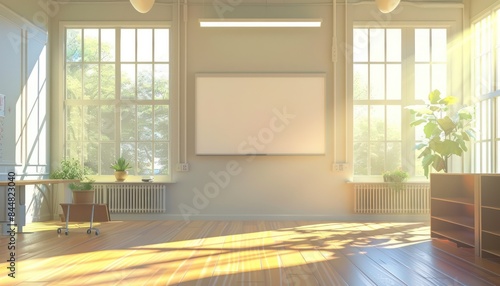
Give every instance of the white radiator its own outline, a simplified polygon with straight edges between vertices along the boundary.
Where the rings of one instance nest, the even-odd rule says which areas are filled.
[[[121,184],[117,183],[108,184],[94,183],[95,197],[95,203],[108,204],[108,206],[110,213],[163,213],[166,211],[165,202],[165,195],[166,187],[164,184],[144,183]]]
[[[429,213],[430,205],[430,188],[429,184],[421,183],[405,183],[398,186],[390,183],[355,183],[354,188],[354,212],[357,213],[400,214],[407,213],[416,214]]]

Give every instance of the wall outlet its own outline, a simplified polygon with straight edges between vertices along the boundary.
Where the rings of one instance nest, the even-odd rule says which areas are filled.
[[[334,167],[333,165],[335,171],[338,172],[342,172],[346,171],[347,167],[347,164],[345,163],[334,163]]]
[[[178,163],[177,166],[177,171],[181,172],[185,172],[189,171],[189,164],[187,163]]]

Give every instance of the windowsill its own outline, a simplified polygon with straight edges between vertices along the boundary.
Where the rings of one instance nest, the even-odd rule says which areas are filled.
[[[376,177],[370,176],[367,176],[363,177],[356,177],[346,183],[354,184],[359,183],[387,183],[389,182],[384,182],[382,176],[374,176]],[[422,176],[423,177],[414,177],[410,178],[405,182],[403,183],[414,184],[426,184],[430,183],[428,179]]]
[[[100,184],[146,184],[150,183],[155,184],[167,184],[174,183],[176,182],[172,181],[170,176],[153,176],[153,181],[151,182],[143,182],[142,179],[144,177],[146,178],[148,176],[139,176],[129,175],[126,179],[126,180],[122,182],[116,181],[114,175],[103,175],[99,176],[88,176],[96,182],[93,183]]]

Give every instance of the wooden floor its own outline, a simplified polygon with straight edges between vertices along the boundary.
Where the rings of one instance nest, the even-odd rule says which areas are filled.
[[[0,236],[0,285],[239,285],[352,285],[356,286],[373,285],[500,285],[499,264],[473,258],[472,252],[429,239],[429,225],[422,223],[346,223],[318,221],[195,221],[187,223],[180,221],[113,221],[98,225],[100,232],[99,236],[86,234],[87,224],[71,224],[69,235],[57,234],[56,229],[63,224],[59,222],[34,223],[25,228],[26,233],[18,235],[15,240],[15,278],[8,277],[10,252],[7,248],[10,238],[6,236]],[[459,259],[440,250],[447,247],[465,257]],[[478,266],[491,267],[490,272]]]

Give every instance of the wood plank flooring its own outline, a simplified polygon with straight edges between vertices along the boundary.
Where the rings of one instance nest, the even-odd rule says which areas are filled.
[[[280,285],[352,285],[356,286],[373,285],[500,285],[500,264],[474,257],[472,251],[457,247],[446,242],[430,239],[428,223],[368,223],[313,221],[171,221],[113,221],[96,225],[100,228],[100,235],[87,234],[88,223],[71,224],[69,235],[57,234],[56,229],[64,225],[60,222],[32,223],[25,228],[26,233],[18,234],[15,240],[16,278],[10,278],[8,269],[10,254],[8,236],[0,236],[0,285],[229,285],[267,285],[271,286]],[[455,255],[446,254],[443,249],[451,250]]]

